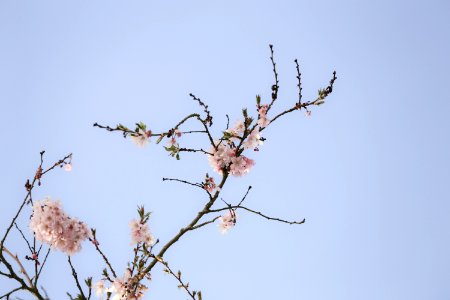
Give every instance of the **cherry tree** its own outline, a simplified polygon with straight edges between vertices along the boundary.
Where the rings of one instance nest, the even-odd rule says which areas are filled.
[[[43,178],[58,167],[68,171],[72,171],[72,153],[49,165],[44,162],[44,150],[40,154],[40,162],[32,180],[28,179],[25,184],[25,196],[1,239],[0,246],[0,279],[15,281],[17,287],[7,291],[0,291],[0,299],[10,299],[17,291],[27,291],[39,300],[50,299],[39,280],[51,251],[60,251],[66,254],[77,293],[74,297],[68,293],[69,298],[85,300],[93,298],[118,300],[123,299],[142,299],[147,290],[155,266],[161,264],[165,273],[170,274],[191,299],[202,299],[202,291],[191,288],[178,269],[173,269],[163,256],[182,238],[192,231],[200,229],[214,223],[218,223],[219,232],[223,234],[234,228],[239,220],[241,211],[259,216],[268,220],[293,225],[303,224],[305,220],[287,220],[261,212],[256,208],[251,208],[245,205],[246,198],[252,187],[249,187],[238,203],[228,203],[220,197],[229,177],[239,177],[244,176],[251,171],[255,163],[251,151],[259,151],[265,140],[263,133],[266,128],[275,124],[277,120],[295,111],[302,112],[309,118],[312,108],[324,104],[326,99],[333,90],[334,83],[337,78],[334,71],[327,87],[318,90],[317,98],[303,102],[301,76],[298,60],[294,60],[297,73],[298,98],[292,106],[276,114],[273,109],[278,99],[279,81],[272,44],[270,47],[270,59],[275,81],[271,87],[271,99],[263,99],[257,94],[254,109],[242,109],[242,116],[239,121],[231,125],[227,114],[227,123],[220,136],[213,136],[211,130],[214,120],[208,106],[199,98],[192,94],[189,96],[200,105],[202,112],[189,114],[167,130],[156,133],[143,122],[136,123],[132,128],[122,124],[111,126],[95,123],[94,127],[111,132],[118,132],[139,147],[145,147],[152,143],[165,145],[165,150],[173,157],[179,160],[183,152],[192,152],[205,156],[212,170],[204,175],[202,182],[193,182],[185,179],[173,178],[163,178],[164,181],[170,181],[195,187],[204,191],[205,198],[201,209],[195,214],[190,222],[179,230],[172,238],[164,242],[160,241],[150,229],[149,222],[151,215],[143,206],[138,207],[136,219],[131,220],[130,227],[133,254],[125,270],[116,270],[109,261],[106,250],[101,248],[100,236],[95,229],[65,212],[60,201],[49,198],[38,200],[33,199],[33,191],[37,186],[41,186]],[[82,245],[86,241],[95,248],[106,267],[102,270],[92,270],[94,276],[83,280],[79,278],[71,257],[82,250]],[[12,230],[17,230],[27,245],[27,249],[19,254],[8,247],[8,237]],[[205,143],[197,148],[183,147],[183,140],[188,139],[191,134],[200,134],[205,136]],[[30,214],[29,224],[18,224],[17,220],[20,214]],[[190,124],[196,122],[201,126],[201,130],[192,130]]]

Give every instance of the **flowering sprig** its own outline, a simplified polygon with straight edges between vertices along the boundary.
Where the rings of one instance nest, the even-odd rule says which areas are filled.
[[[238,120],[234,127],[230,128],[228,114],[226,129],[215,139],[210,131],[213,124],[213,118],[208,107],[202,100],[191,94],[192,99],[198,103],[206,115],[202,117],[199,113],[190,113],[168,130],[156,133],[149,129],[145,123],[139,121],[133,131],[120,123],[115,127],[103,126],[95,122],[94,126],[111,132],[120,131],[125,138],[129,137],[137,146],[142,147],[150,143],[151,137],[157,137],[156,145],[166,138],[167,142],[165,149],[172,156],[180,160],[180,152],[190,152],[205,155],[214,171],[221,175],[217,181],[207,174],[203,181],[198,183],[172,178],[163,178],[163,181],[174,181],[197,187],[205,191],[208,197],[192,220],[163,245],[158,246],[159,240],[154,238],[148,225],[150,213],[145,211],[143,207],[138,207],[139,219],[132,220],[130,224],[134,257],[128,264],[122,277],[118,277],[106,255],[100,248],[95,229],[88,230],[85,224],[67,216],[59,204],[51,201],[33,202],[31,194],[35,184],[40,185],[44,175],[57,166],[63,167],[68,171],[72,170],[71,155],[67,156],[47,169],[43,169],[43,151],[41,155],[41,162],[35,173],[33,181],[27,180],[25,186],[27,194],[0,243],[0,263],[5,266],[6,272],[0,271],[0,275],[10,278],[18,282],[20,286],[0,298],[8,298],[18,290],[26,290],[40,300],[48,299],[37,286],[37,282],[51,249],[60,250],[68,254],[68,260],[79,294],[74,298],[68,294],[71,299],[89,300],[95,287],[97,297],[115,300],[124,299],[141,299],[148,287],[142,283],[144,279],[150,280],[152,270],[157,263],[162,264],[166,273],[170,274],[178,280],[180,288],[184,288],[192,299],[201,300],[201,293],[189,290],[189,284],[182,281],[181,272],[175,273],[163,258],[165,253],[187,233],[214,223],[218,220],[221,232],[226,232],[236,225],[238,210],[257,215],[263,218],[288,224],[302,224],[306,221],[288,221],[277,217],[273,217],[242,205],[250,190],[251,186],[237,205],[226,203],[225,207],[216,206],[221,193],[230,175],[238,177],[247,174],[255,164],[255,159],[248,157],[249,150],[258,151],[265,140],[262,136],[262,132],[283,116],[297,110],[305,109],[307,116],[311,114],[309,107],[322,105],[333,89],[334,82],[337,78],[335,71],[327,87],[319,90],[317,98],[311,101],[302,102],[301,74],[296,60],[296,64],[299,94],[299,99],[292,107],[272,116],[271,110],[278,98],[279,82],[274,55],[273,46],[270,45],[270,55],[275,81],[271,88],[271,100],[263,104],[261,95],[256,96],[256,115],[252,116],[245,107],[242,111],[242,119]],[[80,242],[88,238],[109,268],[103,270],[102,277],[96,284],[92,284],[92,276],[85,280],[87,291],[83,289],[70,256],[80,249]],[[5,247],[5,240],[14,225],[26,241],[30,252],[24,257],[34,264],[35,275],[31,276],[18,256]],[[36,235],[30,243],[16,221],[23,208],[28,203],[32,204],[34,209],[30,226]],[[207,137],[206,144],[199,148],[188,148],[180,146],[179,139],[183,134],[199,133]],[[181,130],[190,120],[199,121],[203,130]],[[51,245],[42,260],[40,242]],[[20,273],[15,272],[10,262],[4,256],[10,257],[20,267]],[[208,218],[212,214],[216,216]]]
[[[271,125],[279,118],[289,113],[303,108],[308,111],[308,107],[313,105],[317,106],[319,102],[324,100],[331,92],[336,78],[335,73],[329,87],[320,92],[317,100],[305,102],[301,102],[301,90],[300,73],[298,67],[299,91],[299,101],[295,103],[293,107],[282,112],[270,118],[269,113],[278,97],[279,85],[278,75],[274,58],[273,46],[270,44],[271,59],[275,81],[271,88],[272,98],[268,104],[262,104],[260,95],[256,97],[258,114],[256,120],[248,114],[247,108],[242,110],[243,120],[237,122],[233,128],[229,128],[229,118],[227,114],[227,125],[221,137],[214,140],[208,128],[213,124],[209,120],[207,112],[207,118],[203,119],[197,114],[193,113],[179,122],[176,128],[190,118],[195,118],[202,123],[209,141],[209,151],[188,149],[189,152],[197,152],[205,154],[213,170],[221,175],[222,179],[214,191],[209,183],[197,184],[185,180],[164,178],[163,180],[176,181],[204,188],[208,193],[209,199],[193,220],[186,226],[181,228],[179,232],[162,247],[156,257],[162,258],[166,251],[174,245],[187,232],[198,229],[214,222],[220,219],[223,228],[229,228],[236,223],[236,210],[241,209],[260,216],[264,218],[289,224],[303,224],[305,220],[299,221],[288,221],[280,218],[272,217],[242,205],[243,198],[238,205],[229,205],[223,208],[212,208],[219,196],[229,176],[241,176],[247,174],[254,165],[254,160],[243,154],[246,149],[258,150],[264,139],[261,135],[262,131]],[[218,216],[206,221],[201,221],[203,217],[211,213],[216,213],[228,210],[228,214]],[[155,258],[149,264],[145,271],[150,271],[159,261]],[[176,155],[181,151],[179,147],[169,150]],[[202,106],[206,106],[199,99],[192,95]],[[160,139],[167,136],[167,132],[160,135]]]
[[[0,242],[0,265],[2,265],[7,269],[4,271],[0,271],[0,276],[6,277],[18,283],[18,287],[0,296],[0,298],[8,298],[16,292],[22,290],[28,291],[38,299],[43,300],[48,298],[43,290],[38,285],[41,273],[45,266],[48,256],[50,252],[50,248],[45,252],[42,247],[38,245],[38,242],[34,236],[30,242],[16,222],[19,216],[23,211],[24,207],[28,204],[33,204],[32,194],[36,185],[41,186],[43,177],[57,167],[63,167],[71,161],[72,155],[71,153],[52,164],[48,168],[44,168],[44,157],[45,151],[40,151],[40,162],[32,180],[27,179],[25,185],[26,195],[19,208],[6,230]],[[20,233],[22,237],[27,243],[29,253],[25,257],[34,264],[33,269],[34,276],[30,276],[24,265],[17,254],[13,254],[6,246],[6,241],[14,225]],[[10,260],[11,258],[19,267],[20,272],[16,272]]]

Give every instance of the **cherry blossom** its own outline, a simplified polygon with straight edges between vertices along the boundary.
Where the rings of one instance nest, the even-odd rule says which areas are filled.
[[[245,126],[244,121],[240,120],[238,121],[237,121],[234,127],[230,128],[225,131],[227,133],[231,136],[232,139],[235,139],[239,137],[243,134],[245,130]]]
[[[219,229],[222,234],[224,234],[228,232],[231,228],[235,226],[237,218],[237,215],[235,211],[231,209],[229,211],[219,218]]]
[[[235,150],[230,147],[230,145],[225,145],[221,143],[218,145],[217,149],[213,148],[209,151],[214,155],[209,155],[208,158],[209,163],[213,169],[213,170],[222,175],[223,171],[222,170],[226,167],[230,166],[230,174],[234,176],[242,176],[248,173],[254,164],[254,160],[250,159],[243,155],[236,157]]]
[[[67,163],[64,168],[65,170],[65,171],[69,172],[72,171],[72,164],[71,163]]]
[[[261,140],[261,136],[258,128],[255,128],[249,135],[244,143],[244,147],[247,149],[253,149],[263,144],[263,141]]]
[[[140,223],[142,222],[133,219],[130,223],[129,225],[131,229],[131,233],[132,241],[133,245],[141,242],[146,244],[148,246],[152,246],[155,242],[155,240],[149,229],[148,224],[144,223]]]
[[[258,109],[259,118],[257,122],[260,127],[266,127],[269,125],[270,121],[267,117],[268,104],[263,104],[265,105],[261,105]]]
[[[96,296],[102,299],[103,299],[103,296],[106,290],[105,286],[105,282],[104,280],[100,280],[94,284],[95,292]]]
[[[131,134],[131,140],[138,146],[142,148],[143,147],[150,143],[151,130],[145,131],[140,128],[139,129],[137,133],[135,133]]]
[[[149,289],[147,287],[139,282],[138,276],[132,276],[131,269],[127,268],[122,278],[114,278],[109,288],[105,288],[105,281],[101,280],[95,284],[96,292],[96,296],[103,299],[105,293],[110,293],[112,297],[107,299],[116,300],[138,300],[143,298],[145,292]]]
[[[212,193],[217,187],[214,181],[214,179],[213,177],[209,177],[207,173],[204,185],[204,189],[208,191],[210,193]]]
[[[33,213],[30,222],[30,228],[35,234],[36,239],[51,246],[51,247],[61,251],[68,255],[72,255],[81,250],[81,243],[89,237],[90,233],[86,224],[74,218],[69,217],[63,210],[60,201],[53,201],[49,198],[41,201],[36,201],[33,206]]]
[[[253,166],[255,164],[254,160],[248,158],[242,155],[238,157],[233,157],[231,160],[230,170],[230,174],[234,176],[242,176],[247,174]]]

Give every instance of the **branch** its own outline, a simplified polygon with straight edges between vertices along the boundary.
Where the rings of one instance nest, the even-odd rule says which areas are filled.
[[[116,273],[106,256],[101,250],[99,246],[99,243],[96,237],[96,229],[92,228],[91,229],[92,238],[89,237],[89,241],[94,245],[97,251],[102,257],[105,262],[109,268],[114,277],[117,278],[117,277]]]
[[[196,217],[185,227],[180,229],[180,231],[170,240],[164,245],[160,251],[157,256],[162,258],[166,251],[184,235],[184,234],[192,229],[204,215],[208,213],[210,209],[217,199],[220,192],[216,191],[214,195],[205,205],[202,210],[198,212]],[[219,190],[222,189],[229,175],[225,169],[224,171],[221,183],[219,185]],[[145,268],[144,273],[150,272],[157,262],[156,258],[151,261],[149,265]]]
[[[193,186],[198,187],[204,190],[204,189],[203,185],[198,183],[194,183],[184,180],[173,178],[162,178],[163,181],[174,181],[186,184]]]
[[[22,286],[20,286],[1,296],[0,295],[0,299],[4,299],[3,298],[9,299],[10,296],[14,293],[18,291],[23,289]]]
[[[22,231],[18,226],[16,222],[14,222],[14,224],[17,229],[20,233],[25,242],[26,242],[29,249],[32,254],[33,252],[33,251],[29,242],[24,235]]]
[[[191,229],[190,227],[191,232],[193,230],[195,230],[209,224],[213,223],[219,218],[221,217],[219,216],[216,217],[210,220],[205,222],[192,227]]]
[[[201,292],[199,291],[190,291],[189,288],[189,283],[184,283],[181,278],[181,271],[179,271],[175,274],[171,268],[169,267],[168,263],[161,258],[157,257],[158,261],[162,263],[165,267],[164,272],[168,274],[170,274],[175,278],[176,278],[179,283],[178,288],[183,288],[193,300],[197,300],[196,296],[197,294],[200,300],[201,300]]]
[[[262,213],[248,208],[240,205],[236,205],[234,206],[228,206],[223,208],[210,210],[208,211],[209,213],[218,212],[231,209],[243,209],[255,214],[256,214],[267,219],[293,225],[294,224],[301,224],[305,223],[306,220],[304,219],[300,221],[289,221],[282,219],[268,216]]]
[[[198,102],[200,106],[204,108],[204,111],[207,115],[204,121],[205,123],[209,123],[209,127],[211,127],[213,123],[213,121],[212,123],[213,118],[210,114],[210,112],[207,105],[203,102],[202,102],[200,98],[197,98],[194,94],[190,93],[189,96],[190,96],[194,99],[193,100]]]
[[[17,256],[18,255],[13,255],[4,245],[2,248],[3,252],[4,251],[16,261],[17,264],[19,265],[20,271],[25,277],[28,283],[30,288],[33,287],[32,281],[31,280],[25,269]]]
[[[39,270],[37,273],[35,280],[35,286],[36,286],[40,275],[44,266],[51,251],[51,248],[48,248],[47,252]]]
[[[241,200],[238,205],[239,206],[243,203],[252,187],[253,186],[249,186],[244,196]]]
[[[196,149],[184,148],[180,148],[179,147],[178,152],[199,152],[209,155],[213,156],[213,154],[206,151],[202,149]]]
[[[82,289],[78,279],[77,273],[75,269],[72,264],[70,255],[69,257],[68,255],[68,261],[72,271],[72,275],[76,283],[78,289],[83,300],[87,300]]]
[[[298,81],[297,87],[298,87],[299,94],[298,99],[298,105],[301,105],[302,94],[301,79],[301,74],[298,61],[296,58],[294,61],[296,65],[297,76],[296,77]]]
[[[268,107],[267,112],[269,111],[274,103],[277,99],[278,95],[279,85],[278,74],[276,68],[276,64],[274,60],[274,56],[273,45],[269,44],[271,54],[270,58],[272,65],[274,75],[275,83],[276,84],[272,85],[272,100]]]

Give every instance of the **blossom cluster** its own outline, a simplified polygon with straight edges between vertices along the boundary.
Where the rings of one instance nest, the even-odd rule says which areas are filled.
[[[220,143],[217,147],[217,149],[213,147],[210,151],[211,155],[208,156],[208,160],[213,170],[220,174],[223,174],[223,169],[229,166],[230,170],[230,174],[234,176],[242,176],[248,173],[254,164],[253,160],[246,157],[244,155],[236,156],[236,149],[232,148],[227,144]]]
[[[147,246],[151,246],[155,243],[155,239],[151,233],[147,223],[143,223],[134,219],[130,222],[130,224],[129,225],[131,229],[131,233],[132,241],[133,245],[141,242],[146,244]]]
[[[69,217],[63,210],[60,201],[53,201],[49,198],[44,200],[34,202],[33,209],[33,213],[30,222],[30,229],[34,232],[36,239],[44,243],[48,244],[52,247],[65,253],[68,255],[72,255],[81,250],[81,243],[89,237],[89,230],[86,224],[74,218]]]
[[[220,223],[219,224],[219,228],[221,233],[224,234],[228,232],[231,228],[235,226],[237,218],[237,214],[236,214],[235,210],[231,209],[229,211],[219,218]]]
[[[114,279],[109,287],[106,287],[106,282],[103,280],[98,281],[95,285],[96,292],[96,296],[104,300],[105,293],[112,295],[107,298],[113,300],[138,300],[143,298],[145,292],[149,289],[144,285],[139,282],[139,276],[132,276],[131,269],[127,268],[123,277]]]

